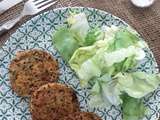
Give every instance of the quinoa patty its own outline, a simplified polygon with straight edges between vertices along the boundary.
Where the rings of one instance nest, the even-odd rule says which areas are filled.
[[[63,118],[62,120],[101,120],[101,118],[96,115],[96,114],[88,112],[77,112],[72,114],[71,114]]]
[[[77,98],[73,90],[65,85],[64,85],[57,83],[50,83],[42,86],[32,94],[31,101],[30,109],[32,117],[32,120],[60,120],[65,116],[72,113],[79,111],[79,106]]]
[[[9,73],[10,77],[11,85],[13,89],[18,95],[23,96],[30,96],[32,93],[33,92],[41,86],[45,84],[53,82],[57,82],[59,74],[58,69],[58,64],[56,60],[48,53],[44,51],[35,49],[33,50],[27,50],[25,51],[17,52],[16,56],[11,62],[9,66]]]

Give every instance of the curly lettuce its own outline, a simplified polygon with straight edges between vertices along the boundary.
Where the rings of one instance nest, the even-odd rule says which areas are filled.
[[[97,41],[103,39],[104,35],[103,31],[100,29],[96,27],[94,28],[90,28],[89,23],[88,23],[86,15],[84,13],[80,13],[78,14],[74,14],[70,16],[67,20],[68,24],[69,27],[63,27],[58,29],[53,36],[53,42],[55,46],[65,60],[68,62],[75,51],[76,50],[81,47],[86,46],[92,45]]]
[[[74,69],[80,79],[80,82],[83,83],[82,86],[84,85],[86,86],[87,85],[89,80],[95,77],[98,77],[104,74],[109,74],[113,76],[120,72],[124,72],[136,66],[137,62],[145,57],[145,54],[142,47],[138,44],[142,41],[139,41],[138,37],[130,32],[127,31],[127,29],[122,32],[122,31],[118,29],[114,30],[116,31],[114,35],[113,35],[106,37],[110,39],[110,40],[106,39],[95,42],[92,46],[85,47],[81,47],[76,50],[72,56],[69,62],[70,65],[72,69]],[[129,41],[128,43],[123,43],[126,44],[126,45],[120,49],[121,44],[119,41],[123,42],[122,36],[120,40],[120,34],[124,35],[124,33],[129,36],[124,38],[124,39],[128,39],[124,42]],[[115,47],[115,44],[120,47]],[[109,28],[107,29],[111,29],[113,28]]]
[[[140,39],[136,32],[130,28],[126,27],[120,27],[112,26],[108,27],[104,26],[101,28],[95,27],[91,28],[87,20],[87,16],[83,13],[73,14],[67,19],[68,25],[69,26],[65,28],[61,28],[54,34],[53,39],[54,44],[64,59],[68,62],[71,67],[76,73],[79,78],[82,87],[86,87],[91,86],[90,93],[91,93],[89,103],[90,107],[99,107],[104,108],[113,105],[121,105],[123,113],[123,120],[139,120],[143,118],[147,109],[142,102],[142,98],[157,88],[160,82],[160,74],[149,74],[142,72],[132,72],[129,70],[134,68],[139,61],[144,59],[145,55],[143,48],[147,47],[146,43]]]
[[[121,97],[124,93],[128,95],[128,96],[138,100],[139,99],[143,98],[143,97],[157,89],[160,83],[160,74],[150,74],[143,72],[132,72],[130,73],[120,73],[113,77],[109,76],[111,75],[106,74],[100,77],[97,77],[91,80],[92,83],[93,81],[93,86],[91,92],[90,105],[93,107],[105,107],[109,105],[116,105],[125,104],[123,99]],[[102,102],[97,102],[97,101],[101,101]]]

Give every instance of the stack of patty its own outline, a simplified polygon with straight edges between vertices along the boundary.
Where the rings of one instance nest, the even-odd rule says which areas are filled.
[[[61,84],[57,83],[50,83],[42,86],[32,94],[30,108],[32,115],[32,119],[35,120],[101,120],[98,116],[93,113],[85,112],[80,112],[78,101],[76,96],[74,92],[71,88]]]
[[[101,120],[98,116],[93,113],[84,112],[80,112],[78,101],[73,89],[65,85],[58,83],[57,84],[59,74],[57,61],[48,53],[44,51],[40,50],[28,50],[26,51],[18,52],[16,55],[15,59],[12,60],[10,65],[9,68],[11,85],[13,89],[18,95],[26,97],[30,97],[31,95],[30,109],[32,117],[32,120]]]

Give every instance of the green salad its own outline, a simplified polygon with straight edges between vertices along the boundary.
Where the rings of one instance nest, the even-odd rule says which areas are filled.
[[[89,24],[85,13],[81,13],[77,14],[71,14],[69,18],[67,19],[68,27],[63,27],[58,30],[53,36],[53,41],[55,46],[58,50],[64,59],[68,62],[70,66],[76,73],[79,78],[82,89],[91,86],[90,93],[91,95],[89,103],[90,107],[96,107],[101,108],[108,107],[112,105],[121,105],[123,114],[123,120],[141,120],[147,112],[147,108],[142,101],[143,97],[152,92],[157,88],[160,82],[160,74],[151,74],[143,72],[137,72],[133,71],[137,65],[139,61],[144,59],[145,55],[144,49],[148,45],[138,37],[137,33],[128,27],[123,27],[111,26],[109,27],[105,26],[101,27],[96,27],[92,28]]]

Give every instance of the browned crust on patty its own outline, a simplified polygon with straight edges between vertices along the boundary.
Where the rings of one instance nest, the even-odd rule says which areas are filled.
[[[64,85],[57,83],[51,83],[44,85],[39,88],[39,89],[34,92],[31,98],[31,102],[30,109],[32,116],[32,120],[61,120],[61,118],[69,114],[79,111],[79,106],[77,98],[73,90],[65,85]]]
[[[12,88],[18,95],[23,96],[30,96],[32,93],[33,92],[41,86],[45,84],[53,82],[57,82],[59,74],[58,69],[58,64],[56,60],[48,53],[44,51],[35,49],[33,50],[29,50],[18,52],[17,52],[16,56],[11,62],[9,66],[9,74]]]
[[[96,113],[84,112],[78,112],[71,114],[67,116],[60,120],[100,120],[102,119],[95,114]]]

